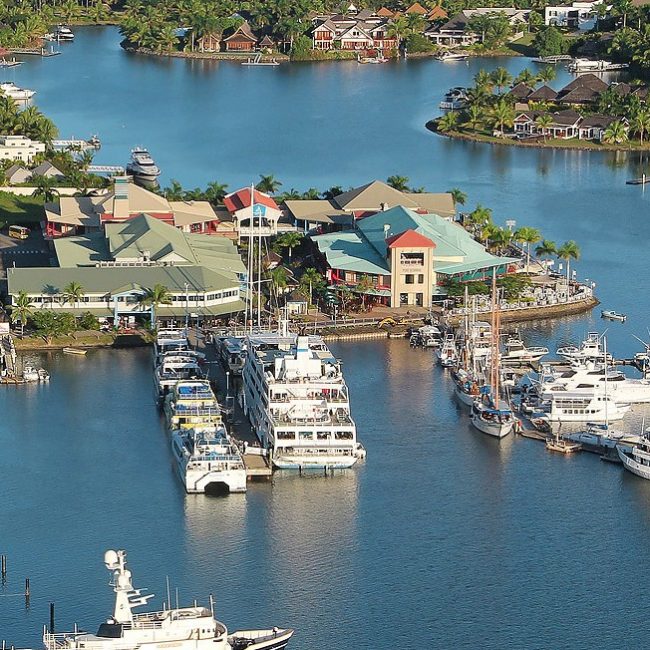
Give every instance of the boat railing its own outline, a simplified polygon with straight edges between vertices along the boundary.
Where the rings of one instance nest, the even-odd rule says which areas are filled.
[[[77,644],[77,639],[88,636],[88,632],[75,632],[53,633],[45,631],[43,635],[43,644],[46,650],[62,650],[66,648],[70,648],[72,643],[72,647]],[[105,641],[99,637],[96,641],[85,638],[83,641],[83,648],[88,649],[104,647]],[[125,642],[123,643],[111,643],[111,650],[132,650],[134,644]],[[111,641],[116,641],[112,638]]]

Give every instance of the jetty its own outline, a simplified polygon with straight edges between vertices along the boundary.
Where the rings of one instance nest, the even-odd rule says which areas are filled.
[[[98,139],[94,137],[88,140],[78,139],[73,138],[69,139],[57,139],[52,141],[52,146],[56,149],[62,150],[65,149],[77,149],[81,151],[88,150],[97,149],[101,146]]]
[[[89,165],[85,170],[90,173],[101,174],[110,174],[123,175],[125,172],[125,167],[117,165]]]
[[[10,48],[9,50],[12,54],[29,55],[40,56],[45,58],[59,55],[62,53],[59,51],[55,51],[44,48]]]

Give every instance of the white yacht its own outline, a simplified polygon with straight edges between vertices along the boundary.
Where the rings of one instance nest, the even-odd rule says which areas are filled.
[[[647,437],[643,437],[638,443],[630,448],[627,448],[622,445],[617,445],[617,449],[618,455],[625,469],[642,478],[650,480],[650,441]]]
[[[219,352],[222,363],[225,369],[235,375],[241,375],[246,358],[246,351],[243,340],[238,337],[229,337],[220,341]]]
[[[28,101],[37,93],[33,90],[20,88],[10,81],[6,81],[1,83],[0,84],[0,92],[4,95],[16,101]]]
[[[65,25],[57,25],[54,32],[54,39],[60,41],[70,41],[74,40],[75,36],[71,29]]]
[[[581,343],[580,347],[570,345],[561,347],[557,349],[556,354],[570,361],[605,360],[606,356],[602,345],[601,336],[596,332],[589,332],[585,340]],[[611,355],[607,354],[607,360],[611,362]]]
[[[163,407],[170,430],[185,429],[221,424],[221,408],[207,380],[187,380],[178,381],[166,396]]]
[[[280,469],[339,469],[351,467],[366,453],[357,441],[356,426],[351,416],[348,389],[339,363],[319,336],[300,336],[278,333],[249,335],[247,342],[248,351],[242,373],[243,395],[243,408],[263,446],[270,450],[273,465]]]
[[[547,419],[551,422],[601,422],[621,420],[628,411],[631,405],[614,402],[612,398],[604,394],[587,394],[569,391],[553,393],[551,399],[543,403],[542,407],[546,414]]]
[[[575,365],[565,372],[555,373],[547,366],[543,366],[540,375],[539,393],[542,399],[547,399],[559,393],[568,391],[588,396],[607,393],[612,400],[618,403],[629,404],[650,403],[650,379],[627,378],[621,371],[604,365],[591,362],[585,364]]]
[[[228,436],[222,423],[207,427],[199,427],[187,430],[177,430],[172,433],[171,447],[179,476],[188,493],[206,493],[223,486],[231,493],[242,493],[246,491],[246,469],[240,451]]]
[[[127,164],[126,169],[127,173],[144,180],[155,181],[161,172],[152,158],[147,149],[141,148],[136,148],[132,150],[130,161]]]
[[[166,328],[162,328],[157,331],[156,338],[154,345],[154,366],[159,365],[161,359],[164,354],[171,351],[186,351],[190,349],[187,331],[184,329]]]
[[[126,568],[126,551],[107,550],[104,556],[104,563],[112,576],[111,585],[115,594],[114,612],[106,621],[101,623],[96,634],[80,631],[56,633],[44,629],[43,642],[46,650],[165,650],[172,647],[179,650],[283,650],[293,635],[293,629],[272,628],[261,630],[243,630],[229,633],[225,624],[215,619],[213,598],[209,607],[197,606],[171,608],[170,602],[160,611],[137,613],[133,609],[148,603],[153,596],[133,587],[131,571]]]
[[[202,379],[205,375],[200,365],[197,356],[190,351],[171,351],[162,354],[154,373],[154,378],[159,397],[164,397],[176,384],[179,381],[191,379]]]
[[[549,349],[545,347],[526,347],[519,336],[511,336],[506,339],[505,346],[505,351],[501,356],[502,362],[509,363],[529,363],[539,361],[541,358],[549,353]]]
[[[435,353],[440,363],[443,367],[452,367],[458,364],[458,350],[456,345],[455,336],[452,334],[447,334],[441,347],[437,349]]]

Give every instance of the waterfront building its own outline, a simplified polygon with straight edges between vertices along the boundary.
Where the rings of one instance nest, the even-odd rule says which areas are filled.
[[[47,239],[101,231],[103,224],[114,222],[123,222],[145,213],[185,232],[196,234],[216,234],[219,230],[219,218],[208,201],[169,201],[165,198],[133,183],[130,176],[115,177],[113,189],[102,194],[85,197],[59,197],[58,203],[45,203],[45,213],[44,234]]]
[[[518,114],[515,119],[513,129],[515,133],[530,136],[540,136],[544,135],[554,138],[565,140],[575,138],[582,140],[594,140],[598,142],[602,141],[606,130],[614,121],[621,121],[627,131],[629,122],[625,118],[595,114],[585,117],[571,109],[553,113],[542,111],[525,111]],[[549,115],[553,120],[548,126],[540,127],[537,121],[541,115]]]
[[[197,44],[200,52],[220,52],[221,48],[222,32],[207,32],[198,39]]]
[[[45,308],[78,315],[88,311],[96,316],[111,319],[116,323],[123,318],[132,319],[138,316],[151,316],[151,307],[142,305],[142,298],[146,291],[158,284],[165,286],[170,294],[172,304],[156,306],[155,315],[162,323],[181,322],[189,317],[198,322],[236,314],[244,309],[244,304],[240,296],[240,288],[245,281],[246,271],[233,243],[226,238],[188,234],[149,215],[141,215],[123,223],[106,223],[103,231],[92,232],[82,236],[60,238],[53,241],[59,267],[51,268],[14,268],[8,270],[8,292],[13,302],[21,290],[26,292],[35,309]],[[65,301],[65,289],[72,281],[82,286],[84,295],[77,302]]]
[[[564,5],[549,5],[544,7],[544,21],[546,25],[551,25],[573,29],[589,30],[593,28],[598,9],[598,5],[602,4],[604,0],[576,0],[570,4]]]
[[[459,224],[437,214],[418,211],[400,205],[354,221],[354,229],[311,236],[331,285],[345,285],[354,289],[366,277],[373,288],[363,289],[379,303],[394,307],[405,305],[430,307],[433,295],[441,292],[436,287],[451,277],[466,281],[489,277],[495,267],[499,274],[513,270],[517,259],[492,255]]]
[[[235,29],[233,33],[223,39],[225,50],[229,52],[252,52],[256,47],[258,40],[254,33],[252,31],[248,23],[245,21]]]
[[[0,160],[18,160],[27,163],[31,163],[35,156],[45,152],[45,143],[32,140],[28,137],[21,135],[0,135]]]
[[[424,33],[435,45],[453,47],[472,45],[480,41],[480,36],[474,32],[468,31],[468,25],[471,18],[477,15],[504,14],[508,19],[511,27],[518,30],[528,24],[531,10],[527,9],[518,9],[509,7],[482,8],[468,9],[461,11],[444,24],[430,26]]]
[[[251,236],[273,236],[278,234],[278,223],[282,213],[276,202],[270,195],[253,188],[243,188],[224,196],[224,207],[233,223],[235,232],[238,238]]]
[[[355,220],[398,205],[420,212],[431,212],[446,218],[454,218],[456,211],[453,196],[449,193],[408,192],[397,190],[383,182],[376,180],[337,195],[331,199],[313,200],[287,200],[284,204],[285,211],[293,221],[296,227],[306,233],[317,230],[322,231],[348,229],[352,227]]]
[[[45,161],[39,165],[31,170],[31,177],[39,176],[47,178],[54,180],[62,180],[65,176],[62,171],[61,171],[49,161]]]
[[[397,38],[388,34],[390,19],[380,16],[369,10],[363,10],[354,16],[337,14],[317,17],[313,22],[314,26],[311,33],[313,45],[313,49],[324,50],[336,49],[362,51],[375,50],[387,51],[397,48]]]
[[[9,167],[5,173],[5,177],[9,185],[14,185],[28,182],[32,176],[31,172],[23,166],[19,164],[15,164]]]

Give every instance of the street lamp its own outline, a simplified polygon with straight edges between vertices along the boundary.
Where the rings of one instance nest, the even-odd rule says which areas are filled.
[[[510,219],[509,219],[505,221],[506,228],[507,227],[508,228],[511,233],[516,226],[516,220]]]
[[[189,295],[188,291],[189,289],[189,285],[186,281],[184,284],[185,290],[185,295],[186,299],[185,308],[186,313],[185,318],[185,329],[188,330],[189,326]]]

